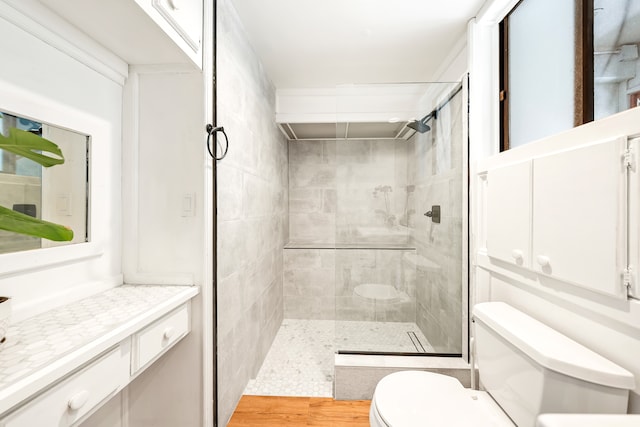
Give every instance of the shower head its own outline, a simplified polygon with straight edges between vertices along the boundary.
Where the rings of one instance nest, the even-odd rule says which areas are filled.
[[[414,120],[408,123],[407,126],[412,129],[420,133],[424,133],[429,131],[431,130],[430,126],[425,123],[424,119],[420,120]]]
[[[425,116],[419,120],[413,120],[408,123],[407,126],[412,129],[420,133],[425,133],[431,130],[431,127],[427,123],[430,119],[435,119],[437,113],[435,109],[429,113]]]

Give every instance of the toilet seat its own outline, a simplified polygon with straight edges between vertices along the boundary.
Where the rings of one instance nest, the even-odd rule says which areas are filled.
[[[419,371],[402,371],[387,376],[378,383],[371,403],[370,418],[371,425],[377,427],[433,427],[506,426],[513,427],[514,425],[487,393],[467,389],[455,378],[435,373]]]

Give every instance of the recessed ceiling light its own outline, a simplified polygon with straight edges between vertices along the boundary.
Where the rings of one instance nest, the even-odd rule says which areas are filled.
[[[387,120],[389,121],[387,122],[392,123],[397,123],[401,121],[398,117],[393,117]]]

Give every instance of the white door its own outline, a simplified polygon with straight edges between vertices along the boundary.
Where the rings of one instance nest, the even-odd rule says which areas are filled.
[[[528,161],[490,170],[487,174],[487,253],[489,257],[529,268],[531,267],[530,248],[531,189],[531,162]]]
[[[625,170],[623,158],[626,141],[624,137],[539,158],[533,160],[533,268],[538,272],[602,293],[621,297],[625,294],[622,284],[621,275],[625,258],[624,234]]]

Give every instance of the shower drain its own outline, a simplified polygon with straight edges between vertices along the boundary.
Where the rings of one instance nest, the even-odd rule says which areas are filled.
[[[422,353],[426,353],[426,351],[416,334],[416,333],[412,331],[408,331],[407,334],[409,337],[417,352]]]

